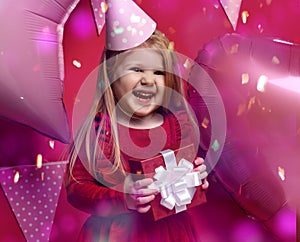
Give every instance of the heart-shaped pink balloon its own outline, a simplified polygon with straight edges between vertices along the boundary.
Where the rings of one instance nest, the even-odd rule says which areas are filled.
[[[67,20],[70,14],[76,6],[79,0],[45,0],[41,1],[31,0],[23,0],[18,2],[11,0],[1,0],[0,14],[1,18],[0,25],[1,32],[0,45],[0,117],[9,121],[13,121],[30,127],[45,135],[63,142],[68,143],[70,136],[70,130],[63,102],[64,72],[62,42],[64,24]]]

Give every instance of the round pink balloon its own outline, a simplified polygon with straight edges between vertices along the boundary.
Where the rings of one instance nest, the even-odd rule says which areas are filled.
[[[2,0],[0,10],[1,19],[0,24],[1,33],[0,44],[0,118],[26,125],[47,136],[58,140],[67,143],[70,137],[70,131],[63,101],[64,73],[62,42],[64,24],[79,1],[80,0],[46,0],[42,1],[30,0],[15,1],[9,0]]]

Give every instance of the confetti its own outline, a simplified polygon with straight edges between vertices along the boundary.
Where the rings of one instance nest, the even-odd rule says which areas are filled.
[[[78,68],[81,68],[81,63],[77,60],[73,60],[73,65]]]
[[[260,92],[265,92],[265,88],[268,81],[268,77],[264,75],[261,75],[258,80],[256,89]]]
[[[241,15],[242,19],[242,21],[245,25],[249,16],[249,12],[245,10],[246,11],[243,11]]]
[[[215,152],[219,150],[220,146],[219,142],[217,141],[219,140],[214,140],[213,145],[212,143],[212,148]]]
[[[285,172],[284,168],[283,168],[279,166],[278,169],[278,174],[282,181],[286,180],[285,179]]]
[[[41,168],[42,166],[42,162],[43,158],[41,154],[38,154],[36,160],[36,164],[37,168]]]
[[[100,4],[102,13],[106,13],[108,9],[108,4],[105,2],[101,2],[101,6]]]
[[[245,112],[246,108],[246,104],[239,104],[237,114],[235,115],[239,116],[243,114]]]
[[[272,3],[272,0],[266,0],[266,4],[269,5]]]
[[[184,63],[183,65],[185,69],[190,69],[192,65],[193,62],[189,59],[187,58]]]
[[[17,170],[14,176],[14,183],[18,183],[20,176],[20,174]]]
[[[280,64],[280,61],[278,57],[274,56],[273,55],[272,62],[272,63],[276,64]]]
[[[130,18],[130,22],[133,23],[137,24],[141,22],[141,20],[140,16],[138,16],[134,14],[132,14]]]
[[[174,42],[170,42],[168,46],[168,50],[173,51],[174,49]]]
[[[253,105],[253,103],[254,105],[256,101],[256,97],[254,96],[252,97],[251,97],[248,103],[248,108],[247,106],[248,110],[250,110]]]
[[[173,27],[169,27],[168,29],[170,34],[172,34],[176,33],[176,31]]]
[[[262,32],[264,31],[262,25],[260,24],[258,24],[258,29],[260,33],[264,33]]]
[[[114,33],[118,35],[118,34],[122,34],[124,32],[124,28],[120,27],[118,28],[114,28]]]
[[[206,118],[204,118],[201,124],[202,127],[206,129],[207,127],[208,129],[209,120]]]
[[[50,148],[53,149],[54,149],[55,143],[55,141],[54,140],[50,140],[49,143]]]
[[[237,53],[239,48],[239,44],[235,44],[231,46],[230,53],[233,54]]]
[[[249,81],[249,75],[247,73],[243,73],[242,76],[242,85],[247,84]]]

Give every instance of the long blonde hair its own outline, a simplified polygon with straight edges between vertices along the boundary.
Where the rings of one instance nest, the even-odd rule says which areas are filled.
[[[110,132],[110,142],[112,142],[112,150],[110,159],[112,162],[112,168],[109,172],[113,173],[119,170],[125,175],[124,163],[122,161],[121,152],[118,135],[117,122],[115,115],[116,102],[111,85],[116,67],[120,61],[118,57],[123,51],[116,51],[104,50],[101,60],[102,64],[98,74],[97,88],[93,104],[89,114],[80,130],[74,140],[69,153],[69,175],[72,175],[72,171],[75,162],[81,152],[88,165],[87,170],[97,179],[101,179],[97,165],[97,158],[102,151],[104,147],[99,146],[98,142],[101,132]],[[157,30],[150,36],[150,38],[136,48],[152,48],[158,51],[161,55],[163,59],[165,71],[165,86],[170,87],[166,90],[173,90],[184,97],[184,89],[181,79],[174,72],[176,61],[175,53],[170,48],[170,43],[163,33]],[[173,104],[178,109],[183,108],[188,110],[185,98],[179,100],[176,96],[172,95],[172,91],[166,91],[164,103],[164,107],[168,107]],[[95,117],[99,112],[103,114],[102,116],[109,118],[109,130],[105,130],[108,128],[106,119],[102,117],[97,132],[95,131],[94,122]],[[106,142],[99,142],[104,146]],[[195,124],[193,119],[191,123]]]

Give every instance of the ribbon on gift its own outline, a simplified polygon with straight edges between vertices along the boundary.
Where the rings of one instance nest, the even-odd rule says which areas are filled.
[[[161,152],[164,159],[165,167],[160,166],[155,169],[155,173],[154,177],[155,181],[149,186],[149,188],[158,190],[161,194],[161,199],[160,204],[165,207],[171,210],[175,208],[176,213],[186,210],[186,205],[191,203],[196,190],[196,187],[202,184],[199,172],[193,172],[193,164],[185,159],[181,159],[177,165],[175,154],[172,150],[168,149]]]

